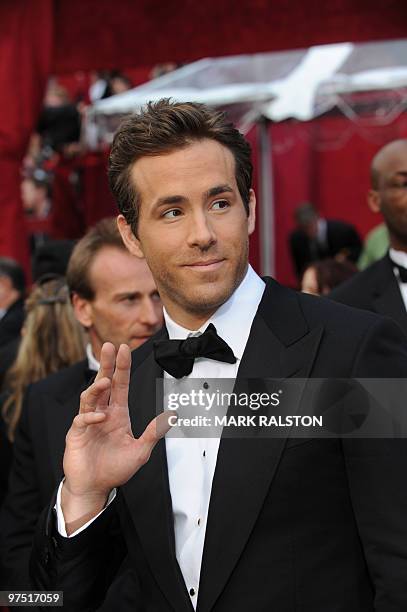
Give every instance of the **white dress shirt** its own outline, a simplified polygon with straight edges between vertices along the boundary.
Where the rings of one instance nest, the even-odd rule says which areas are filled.
[[[86,347],[86,354],[88,362],[89,369],[97,372],[99,370],[100,364],[98,360],[95,357],[90,343],[88,343]]]
[[[212,483],[216,464],[220,438],[183,438],[167,437],[165,441],[167,458],[169,482],[173,508],[176,555],[192,604],[196,608],[204,543]],[[265,288],[265,284],[250,266],[242,282],[232,295],[197,332],[192,332],[175,323],[164,309],[165,322],[170,339],[182,339],[204,332],[210,323],[214,325],[219,336],[228,343],[237,359],[235,365],[203,358],[196,358],[192,372],[188,378],[209,379],[220,378],[236,378],[237,373],[250,332],[251,327]],[[66,535],[60,503],[60,491],[57,502],[58,526],[61,535]],[[176,387],[185,378],[174,382],[171,391],[176,392]],[[73,537],[93,521],[91,521],[69,537]],[[114,497],[114,491],[109,497],[108,504]],[[172,379],[171,375],[164,373],[165,378]]]
[[[403,267],[407,268],[407,253],[403,251],[399,251],[392,248],[390,248],[389,253],[391,260],[395,263]],[[400,278],[399,270],[394,266],[393,270],[398,282],[403,301],[407,311],[407,283],[402,282]]]

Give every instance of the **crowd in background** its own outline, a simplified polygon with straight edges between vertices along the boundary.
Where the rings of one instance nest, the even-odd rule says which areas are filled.
[[[83,170],[81,161],[86,153],[86,148],[83,143],[82,129],[86,109],[95,102],[127,91],[140,83],[140,77],[135,83],[126,72],[118,70],[102,70],[80,74],[79,82],[64,84],[64,78],[52,77],[49,81],[39,118],[34,132],[31,137],[21,168],[21,196],[29,242],[30,253],[33,257],[37,249],[46,242],[56,237],[60,238],[64,230],[58,227],[56,232],[54,215],[53,196],[55,177],[59,170],[64,178],[64,187],[72,192],[71,203],[79,209],[75,213],[79,220],[70,231],[66,228],[69,238],[79,238],[86,226],[83,220],[84,212],[80,210],[80,197],[83,190],[82,178]],[[141,79],[154,79],[176,69],[179,65],[170,62],[156,65]]]

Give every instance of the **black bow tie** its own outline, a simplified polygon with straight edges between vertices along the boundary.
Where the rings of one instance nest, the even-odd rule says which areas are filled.
[[[402,283],[407,283],[407,268],[396,263],[392,260],[390,260],[392,264],[392,266],[398,270],[400,279]]]
[[[154,344],[154,354],[156,362],[168,373],[176,378],[181,378],[190,374],[193,368],[195,358],[201,357],[233,364],[237,361],[232,350],[226,342],[220,337],[219,337],[213,324],[210,324],[202,335],[190,337],[184,340],[168,340],[156,341]]]

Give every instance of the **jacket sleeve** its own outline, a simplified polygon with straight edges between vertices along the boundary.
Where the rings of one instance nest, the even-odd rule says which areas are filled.
[[[407,439],[403,438],[360,439],[343,439],[343,445],[351,497],[358,529],[374,591],[375,612],[399,612],[407,608]],[[394,379],[407,378],[407,348],[405,340],[397,325],[386,318],[377,320],[366,333],[355,358],[353,370],[353,378],[369,378]],[[398,384],[395,379],[388,384]],[[405,398],[400,397],[401,401],[405,402]]]
[[[68,612],[90,612],[98,609],[102,603],[111,584],[126,556],[126,548],[121,534],[114,500],[98,518],[83,531],[71,538],[66,538],[58,534],[54,507],[56,498],[56,491],[49,507],[42,512],[35,535],[30,562],[31,581],[35,589],[62,591],[64,598],[64,609]]]
[[[10,474],[8,492],[0,513],[0,536],[1,584],[4,589],[30,589],[28,566],[28,560],[37,521],[41,510],[40,489],[34,461],[27,410],[27,396],[26,396],[13,447],[13,460]]]
[[[355,227],[349,225],[348,231],[347,242],[348,240],[349,259],[353,262],[357,262],[362,250],[362,242],[360,237]]]

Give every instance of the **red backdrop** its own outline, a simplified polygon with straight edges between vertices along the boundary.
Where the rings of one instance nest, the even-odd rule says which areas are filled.
[[[45,85],[51,68],[53,29],[52,0],[21,1],[3,0],[0,4],[0,184],[0,208],[1,212],[0,235],[0,254],[14,257],[26,264],[28,259],[28,243],[25,235],[22,210],[19,190],[21,161],[25,153],[29,138],[41,107]]]
[[[369,188],[369,168],[371,160],[379,148],[386,143],[398,137],[407,137],[407,115],[403,114],[390,125],[381,127],[359,127],[343,116],[322,118],[309,122],[301,123],[292,121],[271,125],[269,129],[272,146],[272,168],[274,180],[277,278],[283,282],[295,285],[295,278],[287,245],[287,236],[294,226],[293,215],[294,210],[301,202],[308,201],[315,204],[323,216],[346,220],[353,223],[362,235],[382,220],[369,211],[366,201],[366,195]]]
[[[65,73],[68,77],[78,70],[131,67],[140,68],[167,61],[190,61],[201,57],[304,47],[314,44],[348,40],[359,41],[403,37],[406,32],[407,3],[403,0],[334,0],[326,3],[298,0],[239,0],[209,0],[202,2],[183,0],[164,2],[160,0],[123,0],[114,3],[109,0],[3,0],[0,4],[0,209],[2,213],[0,228],[0,255],[11,255],[23,261],[27,260],[27,248],[23,230],[19,186],[19,166],[39,110],[48,75]],[[305,175],[306,147],[301,159],[302,181],[310,185],[321,170],[313,170],[310,177]],[[278,130],[290,130],[289,126],[276,126]],[[315,197],[322,199],[322,192]],[[291,201],[288,195],[282,198]]]
[[[108,0],[59,0],[56,4],[55,28],[56,36],[54,68],[57,73],[70,72],[79,69],[110,68],[139,65],[149,66],[158,62],[175,61],[184,62],[214,56],[305,47],[312,45],[350,40],[355,41],[401,38],[406,35],[407,3],[403,0],[331,0],[324,2],[313,0],[215,0],[200,2],[194,0],[122,0],[115,2]]]

